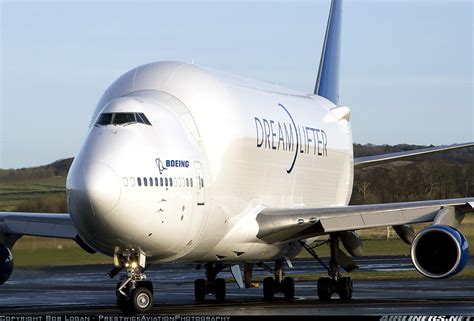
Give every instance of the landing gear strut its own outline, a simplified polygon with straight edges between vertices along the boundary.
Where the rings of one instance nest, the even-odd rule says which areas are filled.
[[[264,300],[269,301],[273,299],[275,293],[283,293],[285,300],[293,300],[295,292],[295,286],[294,279],[290,277],[283,278],[284,274],[283,267],[283,260],[276,260],[274,271],[266,265],[266,269],[274,273],[274,277],[268,277],[263,280],[263,290]]]
[[[326,269],[327,269],[329,277],[323,277],[318,279],[317,286],[317,293],[320,300],[330,300],[333,294],[337,292],[341,300],[348,300],[352,298],[353,286],[352,279],[349,277],[342,277],[337,260],[337,256],[339,251],[339,237],[335,234],[330,234],[329,240],[330,252],[329,267],[323,263],[313,249],[303,242],[300,242],[305,249]]]
[[[122,312],[141,313],[147,312],[153,305],[153,286],[150,281],[146,281],[145,268],[145,263],[146,257],[141,254],[129,254],[125,255],[116,255],[114,258],[114,263],[116,267],[108,274],[112,277],[114,276],[123,268],[127,269],[121,281],[117,283],[116,292],[117,305]]]
[[[226,295],[226,284],[225,279],[221,278],[216,278],[218,273],[228,266],[227,264],[217,263],[207,263],[204,265],[206,272],[206,279],[199,279],[195,280],[194,288],[195,296],[195,300],[199,302],[203,302],[207,294],[214,294],[217,301],[222,303],[225,299]]]

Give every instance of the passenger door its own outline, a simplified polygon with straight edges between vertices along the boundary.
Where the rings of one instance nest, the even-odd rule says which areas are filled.
[[[197,197],[197,205],[205,205],[205,197],[204,180],[201,163],[197,161],[194,162],[194,163],[196,179]]]

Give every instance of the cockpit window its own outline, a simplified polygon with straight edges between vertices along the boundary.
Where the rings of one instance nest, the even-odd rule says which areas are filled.
[[[116,125],[124,125],[129,124],[140,123],[151,126],[151,124],[143,113],[101,113],[97,119],[95,125],[99,126]]]
[[[151,124],[143,113],[138,113],[136,114],[137,122],[146,124],[147,125],[151,125]]]
[[[135,123],[136,121],[135,114],[133,113],[115,113],[113,118],[112,123],[116,125],[131,123]]]
[[[102,113],[98,118],[96,122],[96,125],[109,125],[111,122],[113,113]]]

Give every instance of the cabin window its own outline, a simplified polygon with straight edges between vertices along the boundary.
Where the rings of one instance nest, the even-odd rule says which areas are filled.
[[[137,177],[137,182],[138,186],[141,186],[142,185],[141,180],[141,178],[139,177]]]
[[[130,180],[130,186],[134,187],[135,185],[135,181],[134,177],[130,177],[129,182]]]
[[[125,187],[128,186],[128,179],[125,177],[123,177],[123,184]]]
[[[159,178],[155,177],[155,186],[159,186],[158,179]]]
[[[165,177],[165,186],[168,187],[168,178]]]
[[[160,186],[163,186],[163,179],[164,178],[160,177]]]
[[[153,178],[150,177],[149,180],[150,186],[153,186]]]
[[[186,187],[189,187],[189,178],[186,178]]]
[[[148,186],[147,178],[145,177],[143,178],[144,186]]]

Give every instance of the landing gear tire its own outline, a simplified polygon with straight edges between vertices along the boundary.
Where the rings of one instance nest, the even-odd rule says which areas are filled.
[[[266,301],[270,301],[274,298],[275,286],[275,282],[273,278],[272,277],[268,277],[263,280],[263,288],[264,300]]]
[[[195,300],[198,302],[202,302],[205,300],[206,292],[206,280],[204,279],[196,279],[194,285]]]
[[[294,299],[295,290],[295,286],[294,279],[290,277],[286,277],[283,281],[282,288],[284,295],[285,300],[290,301]]]
[[[343,277],[338,279],[336,287],[337,287],[337,291],[341,300],[348,300],[352,298],[353,286],[352,279],[349,277]]]
[[[330,278],[325,278],[327,277],[323,278],[319,278],[317,284],[317,292],[319,299],[325,301],[330,300],[333,293],[333,280]]]
[[[131,294],[131,306],[134,312],[141,313],[145,313],[150,310],[150,309],[153,305],[153,295],[149,288],[143,286],[139,286],[134,289]]]
[[[226,284],[225,279],[221,278],[217,278],[215,281],[215,297],[218,302],[222,302],[225,300],[226,294]]]

